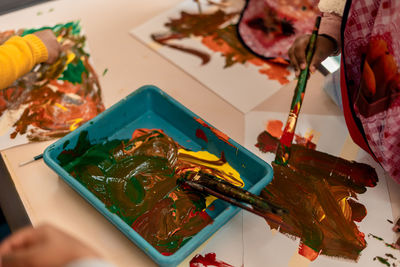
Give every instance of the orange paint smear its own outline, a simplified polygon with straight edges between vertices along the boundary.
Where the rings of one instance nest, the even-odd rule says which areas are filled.
[[[299,255],[303,256],[304,257],[311,261],[313,261],[318,257],[319,253],[313,250],[313,249],[302,243],[299,246],[298,251]]]
[[[266,127],[266,131],[270,133],[273,136],[277,138],[280,138],[283,132],[282,130],[283,126],[283,122],[279,120],[270,120],[269,122],[268,120]]]
[[[273,80],[277,80],[281,85],[289,83],[289,80],[286,78],[291,74],[287,69],[288,63],[283,59],[278,58],[270,60],[265,60],[258,58],[252,54],[248,53],[244,54],[239,53],[229,46],[225,41],[221,39],[217,39],[218,35],[203,36],[202,43],[213,51],[222,53],[225,56],[231,55],[235,61],[243,63],[247,62],[261,68],[259,69],[259,73],[266,75],[269,79]],[[264,67],[267,64],[269,68]]]
[[[289,81],[287,78],[288,75],[290,75],[290,73],[287,69],[286,66],[280,65],[282,64],[278,64],[267,62],[265,63],[268,64],[269,68],[262,68],[258,71],[261,73],[267,75],[269,79],[273,80],[277,80],[281,85],[289,83]]]

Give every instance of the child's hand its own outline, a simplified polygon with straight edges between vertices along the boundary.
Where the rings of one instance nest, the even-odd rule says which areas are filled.
[[[0,265],[4,267],[13,266],[13,267],[28,266],[36,267],[64,266],[73,261],[85,258],[98,258],[98,255],[91,249],[71,236],[52,226],[48,225],[43,225],[36,228],[28,227],[21,230],[13,234],[2,242],[0,245]]]
[[[311,35],[303,35],[298,37],[293,44],[289,50],[288,53],[291,63],[295,70],[296,76],[299,76],[301,70],[306,67],[306,52],[307,46]],[[337,48],[336,47],[336,43],[332,40],[326,37],[322,36],[318,36],[317,39],[314,56],[310,65],[310,71],[313,73],[318,65],[329,56],[333,54]]]
[[[37,37],[39,37],[46,47],[48,52],[48,60],[45,62],[51,64],[55,62],[58,58],[61,51],[61,47],[57,40],[55,35],[54,34],[50,29],[46,29],[46,30],[39,31],[34,33]]]

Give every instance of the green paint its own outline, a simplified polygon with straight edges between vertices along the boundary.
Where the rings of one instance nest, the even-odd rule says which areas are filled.
[[[43,13],[40,11],[36,13],[37,16],[41,16]]]
[[[88,74],[88,72],[83,63],[80,59],[76,59],[76,63],[72,62],[71,63],[67,65],[67,68],[58,79],[61,80],[66,80],[74,84],[78,83],[82,83],[82,74],[84,73]]]
[[[143,200],[145,195],[145,191],[143,187],[139,181],[134,177],[132,177],[126,185],[125,193],[133,203],[138,204],[140,204]]]
[[[393,244],[387,243],[385,241],[385,246],[388,247],[393,248],[391,249],[396,249]]]
[[[102,75],[104,77],[108,71],[108,68],[105,68]]]
[[[65,149],[68,145],[70,142],[70,140],[68,140],[64,142],[63,145],[63,149]]]
[[[377,260],[381,263],[385,265],[390,267],[390,262],[389,264],[388,259],[378,256],[377,256],[373,258],[374,261]]]
[[[159,251],[166,255],[170,255],[182,246],[192,237],[212,221],[208,214],[204,211],[206,202],[203,194],[180,188],[177,181],[189,166],[200,168],[212,173],[218,170],[202,166],[200,163],[192,163],[186,158],[178,153],[179,145],[169,137],[160,131],[154,130],[138,129],[132,134],[137,138],[130,140],[121,140],[103,141],[97,144],[91,143],[87,131],[82,131],[73,149],[65,150],[57,157],[61,166],[104,203],[108,210],[116,214],[136,231]],[[193,162],[199,162],[198,158],[194,158]],[[225,176],[220,171],[218,175]]]
[[[368,237],[372,237],[380,241],[384,241],[384,239],[373,234],[369,233],[368,236]]]
[[[25,36],[25,35],[34,33],[35,32],[47,29],[51,29],[57,36],[61,31],[63,29],[70,29],[72,35],[79,35],[81,31],[80,21],[73,21],[63,24],[58,24],[52,27],[47,26],[39,28],[25,29],[21,36]]]
[[[48,12],[50,13],[54,11],[54,8],[50,8]]]

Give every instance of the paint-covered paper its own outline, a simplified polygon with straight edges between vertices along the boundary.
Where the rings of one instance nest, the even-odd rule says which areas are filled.
[[[368,165],[375,169],[379,180],[376,185],[372,184],[366,187],[366,191],[350,197],[365,207],[367,214],[360,222],[354,222],[360,234],[360,240],[365,240],[365,246],[360,252],[357,259],[349,259],[349,255],[344,254],[347,258],[338,256],[334,257],[316,253],[312,262],[302,255],[300,238],[293,236],[286,235],[271,229],[264,219],[248,212],[242,211],[210,239],[207,243],[188,258],[188,260],[179,266],[190,266],[190,259],[193,259],[195,254],[204,256],[215,254],[217,260],[235,266],[245,266],[304,267],[319,266],[323,267],[336,266],[390,266],[399,266],[400,252],[390,247],[398,238],[392,230],[393,220],[386,179],[388,179],[382,169],[373,159],[352,142],[347,130],[344,119],[339,116],[326,116],[301,114],[296,130],[297,142],[302,143],[305,139],[313,149],[311,142],[316,145],[315,149],[335,157]],[[256,147],[257,137],[264,131],[282,131],[288,114],[273,112],[255,112],[246,115],[246,123],[245,144],[248,149],[269,163],[274,162],[274,153],[263,153]],[[328,243],[326,247],[331,248],[336,246]]]
[[[239,39],[237,31],[237,23],[246,1],[199,1],[187,0],[170,10],[133,29],[131,34],[166,58],[213,91],[241,111],[245,113],[273,94],[293,78],[293,74],[290,70],[287,62],[283,60],[264,60],[251,53]]]
[[[53,64],[44,63],[37,65],[27,74],[20,78],[7,88],[0,91],[0,150],[34,141],[41,141],[64,136],[95,116],[104,110],[104,106],[102,102],[100,85],[96,74],[89,60],[90,56],[87,51],[86,38],[82,33],[79,21],[32,29],[12,30],[0,32],[0,45],[15,34],[23,36],[44,29],[52,29],[62,47],[62,51],[57,61]]]

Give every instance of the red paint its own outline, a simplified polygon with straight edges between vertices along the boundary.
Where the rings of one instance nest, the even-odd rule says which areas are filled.
[[[275,152],[277,149],[279,142],[279,140],[275,138],[266,131],[262,131],[257,138],[257,143],[255,146],[259,148],[260,150],[261,151],[265,153],[270,152]]]
[[[304,257],[310,260],[310,261],[314,261],[318,256],[319,254],[320,253],[313,250],[313,249],[302,243],[301,243],[298,250],[298,253]]]
[[[233,267],[233,265],[231,265],[225,262],[217,260],[216,258],[216,254],[214,253],[208,253],[203,256],[199,254],[194,257],[190,262],[190,267],[206,267],[210,266],[223,267]]]
[[[217,137],[219,139],[223,141],[233,147],[236,148],[236,147],[229,142],[229,136],[218,130],[210,126],[201,119],[199,118],[194,117],[194,118],[198,123],[207,128],[211,130]]]
[[[203,130],[199,129],[197,129],[196,132],[196,137],[201,139],[205,141],[207,144],[208,140],[207,137]]]

